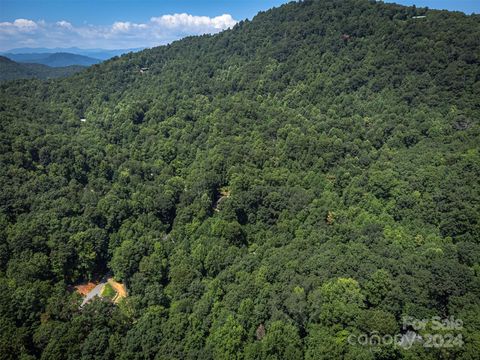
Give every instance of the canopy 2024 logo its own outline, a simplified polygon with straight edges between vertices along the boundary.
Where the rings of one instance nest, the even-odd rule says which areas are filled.
[[[463,321],[452,316],[445,319],[438,317],[433,317],[429,319],[419,319],[409,316],[404,316],[402,320],[402,331],[397,334],[379,334],[376,330],[369,333],[355,334],[351,334],[347,339],[349,344],[353,345],[358,344],[364,346],[387,346],[392,345],[408,349],[417,344],[427,348],[449,348],[460,347],[464,344],[461,332],[463,329]]]

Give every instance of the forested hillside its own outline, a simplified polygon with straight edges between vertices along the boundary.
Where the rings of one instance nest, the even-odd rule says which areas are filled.
[[[365,0],[321,0],[292,3],[264,12],[217,35],[186,38],[168,45],[117,57],[65,79],[16,81],[0,85],[0,358],[15,359],[480,359],[480,229],[479,220],[480,16],[400,6]],[[442,346],[428,346],[429,334],[437,334],[431,322],[417,332],[422,338],[406,347],[396,343],[366,344],[351,340],[363,334],[404,335],[413,328],[404,326],[405,315],[415,319],[461,319],[462,329],[440,331]],[[81,299],[71,286],[110,272],[127,286],[128,296],[117,304],[98,299],[80,309]]]
[[[53,68],[42,64],[34,63],[18,63],[0,55],[0,81],[3,81],[19,79],[31,79],[29,78],[48,79],[66,77],[85,69],[85,66],[71,65],[63,67],[57,67]]]

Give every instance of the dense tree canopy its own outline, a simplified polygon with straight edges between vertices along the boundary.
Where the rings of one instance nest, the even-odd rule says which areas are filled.
[[[364,0],[321,0],[292,3],[270,10],[217,35],[191,37],[163,46],[118,57],[67,78],[56,80],[18,80],[0,85],[0,357],[8,359],[302,359],[479,359],[480,342],[480,155],[479,151],[480,85],[480,17]],[[403,316],[421,319],[454,317],[463,321],[461,346],[435,348],[416,341],[409,349],[394,343],[375,346],[349,342],[350,337],[374,333],[389,335],[404,334]],[[71,291],[72,285],[110,272],[126,284],[130,295],[117,305],[97,300],[79,310],[80,297]]]

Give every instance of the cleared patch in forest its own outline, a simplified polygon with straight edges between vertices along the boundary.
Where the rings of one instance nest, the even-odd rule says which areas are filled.
[[[217,212],[220,211],[219,207],[222,202],[227,198],[230,196],[230,192],[228,188],[226,187],[221,187],[219,191],[219,195],[213,207],[213,210]]]
[[[80,284],[74,287],[78,293],[84,297],[82,303],[79,307],[82,307],[96,297],[103,299],[108,299],[117,304],[121,299],[126,297],[127,293],[125,285],[116,281],[111,277],[103,277],[100,281],[96,282],[89,282],[85,284]]]

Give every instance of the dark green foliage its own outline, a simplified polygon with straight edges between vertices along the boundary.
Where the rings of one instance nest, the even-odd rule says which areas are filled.
[[[26,80],[0,85],[0,355],[49,359],[212,359],[477,359],[480,340],[480,205],[479,102],[480,97],[479,16],[400,6],[365,0],[321,0],[293,3],[265,12],[218,35],[187,38],[169,45],[115,58],[66,79],[52,81]],[[453,317],[463,320],[463,346],[438,349],[415,344],[410,350],[394,345],[368,346],[348,342],[350,336],[375,333],[386,335],[402,334],[402,316],[424,319]],[[79,296],[71,292],[71,285],[110,272],[126,284],[130,295],[117,305],[97,300],[79,310]]]

